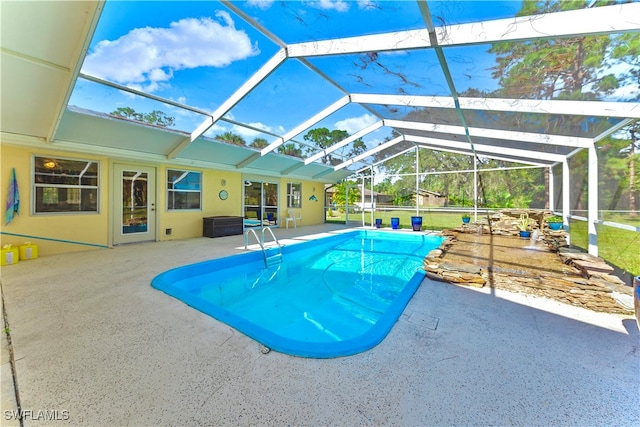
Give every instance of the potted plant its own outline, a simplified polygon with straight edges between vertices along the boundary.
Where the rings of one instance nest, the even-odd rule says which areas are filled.
[[[529,218],[528,214],[524,213],[525,214],[521,214],[520,218],[517,223],[518,229],[520,230],[519,233],[520,237],[528,238],[532,235],[531,234],[530,226],[534,223],[533,219]]]
[[[421,231],[422,227],[422,220],[423,220],[422,216],[412,216],[411,218],[411,222],[413,231]]]
[[[400,227],[400,221],[399,217],[392,217],[391,220],[391,225],[392,229],[399,229]]]
[[[462,215],[462,220],[464,224],[465,222],[465,224],[470,222],[470,215],[466,213],[465,213],[463,214]]]
[[[563,224],[563,220],[562,216],[554,215],[546,219],[547,224],[548,224],[550,229],[553,230],[559,230],[562,228]]]

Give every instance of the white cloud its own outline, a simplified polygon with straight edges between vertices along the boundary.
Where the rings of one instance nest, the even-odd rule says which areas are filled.
[[[205,132],[204,135],[205,136],[209,138],[214,138],[218,135],[224,133],[228,131],[227,124],[223,122],[217,122]]]
[[[265,138],[270,143],[276,138],[242,126],[233,125],[223,121],[219,121],[207,131],[205,135],[212,138],[219,134],[227,132],[231,132],[240,136],[244,139],[248,146],[256,137]],[[255,128],[264,130],[268,132],[278,134],[276,135],[281,135],[285,133],[285,129],[281,126],[274,127],[258,122],[247,123],[246,124]],[[229,113],[224,117],[231,120],[236,120],[232,113]]]
[[[114,41],[106,40],[99,42],[86,58],[83,68],[85,73],[124,84],[133,84],[150,92],[161,87],[160,83],[167,84],[173,77],[173,71],[207,66],[216,67],[225,67],[232,63],[258,54],[259,50],[244,31],[236,29],[233,20],[227,12],[218,11],[215,18],[187,18],[171,23],[169,28],[136,28]]]
[[[349,7],[348,1],[340,0],[322,0],[318,1],[312,1],[308,3],[313,7],[324,10],[335,10],[339,12],[344,12],[348,11]]]
[[[276,138],[244,127],[234,125],[230,132],[235,133],[243,137],[248,145],[256,138],[258,137],[267,139],[269,143]],[[278,126],[277,129],[259,122],[255,122],[253,123],[248,123],[249,126],[267,131],[268,132],[275,133],[280,135],[284,134],[285,130],[282,126]]]
[[[335,123],[335,129],[346,130],[349,134],[353,134],[374,123],[379,120],[374,116],[369,114],[365,114],[359,117],[348,118],[344,120],[339,121]]]
[[[349,0],[313,0],[306,3],[312,7],[324,10],[335,10],[338,12],[345,12],[349,10],[351,1]],[[262,10],[268,10],[276,0],[250,0],[246,2],[248,6],[258,8]],[[374,9],[378,8],[377,4],[372,0],[357,0],[358,7],[363,10]]]
[[[371,0],[358,0],[358,5],[360,9],[366,9],[364,10],[371,9],[375,9],[378,7],[376,3]]]
[[[251,7],[256,7],[263,10],[269,9],[274,2],[276,0],[248,0],[247,5]]]

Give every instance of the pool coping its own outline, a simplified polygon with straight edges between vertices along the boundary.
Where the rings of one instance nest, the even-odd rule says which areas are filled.
[[[294,356],[310,358],[333,358],[353,355],[373,348],[385,339],[426,276],[424,270],[418,269],[412,276],[381,317],[364,333],[352,338],[335,342],[310,342],[284,337],[222,307],[210,303],[180,287],[173,286],[174,277],[187,270],[194,270],[198,273],[209,271],[213,269],[224,269],[227,264],[231,262],[231,258],[240,259],[240,264],[259,263],[263,254],[257,250],[246,253],[238,254],[173,268],[157,275],[151,282],[152,287],[232,327],[271,350]],[[283,255],[303,249],[304,243],[327,239],[326,245],[333,246],[340,237],[348,238],[357,233],[387,233],[387,230],[364,228],[319,235],[303,236],[293,244],[283,244]],[[424,237],[427,233],[405,233],[398,230],[388,230],[389,234],[406,234],[416,238],[419,234]],[[428,233],[433,237],[436,233]],[[419,258],[426,256],[427,252]]]

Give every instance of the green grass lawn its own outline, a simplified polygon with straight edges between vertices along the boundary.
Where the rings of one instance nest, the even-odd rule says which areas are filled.
[[[605,259],[610,264],[635,276],[640,275],[640,233],[601,225],[598,227],[599,243],[599,256]],[[457,227],[462,224],[461,213],[421,211],[419,215],[423,217],[423,230],[439,230]],[[390,227],[391,217],[399,217],[401,228],[411,229],[411,216],[415,216],[415,211],[399,211],[376,211],[374,217],[382,219],[383,227]],[[583,221],[571,221],[571,244],[586,251],[588,247],[587,223]],[[333,217],[327,215],[327,223],[345,223],[345,214],[336,211]],[[360,213],[349,213],[350,222],[359,223],[362,217]],[[636,221],[621,221],[617,218],[606,218],[613,221],[624,223],[630,223],[637,226]],[[371,221],[370,213],[365,213],[365,224],[371,226]]]
[[[423,217],[423,229],[428,230],[439,230],[456,227],[462,224],[461,215],[460,213],[421,211],[419,215]],[[415,211],[376,211],[374,217],[382,219],[382,227],[391,227],[391,217],[396,217],[400,219],[400,228],[404,228],[411,229],[411,217],[416,215]],[[327,223],[345,223],[345,214],[336,212],[336,216],[331,217],[327,214]],[[362,213],[350,213],[349,218],[350,222],[360,222],[362,217]],[[371,216],[369,212],[365,212],[365,224],[371,226]]]
[[[599,256],[614,266],[628,272],[633,276],[640,276],[640,233],[602,225],[598,225],[598,244]],[[572,220],[570,223],[571,234],[570,232],[572,246],[576,246],[586,251],[588,247],[588,237],[587,222]]]

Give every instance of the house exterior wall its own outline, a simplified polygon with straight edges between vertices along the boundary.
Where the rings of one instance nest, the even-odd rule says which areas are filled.
[[[242,216],[242,177],[239,172],[211,170],[196,168],[186,168],[181,166],[159,165],[157,185],[159,214],[158,219],[159,229],[158,240],[176,240],[202,236],[203,228],[203,218],[213,216]],[[167,186],[166,179],[167,169],[194,170],[202,173],[202,210],[194,211],[169,211],[167,205]],[[221,200],[218,195],[221,190],[228,191],[228,200]],[[172,235],[165,234],[168,228],[172,230]],[[225,185],[221,185],[224,179]]]
[[[85,243],[93,245],[104,246],[109,245],[109,214],[108,203],[110,175],[109,171],[108,158],[86,154],[77,154],[55,150],[28,148],[8,144],[2,140],[0,164],[1,181],[0,202],[2,209],[1,229],[3,233],[8,233]],[[32,159],[34,155],[94,160],[100,163],[99,213],[47,214],[33,215],[31,211],[32,199]],[[28,241],[39,246],[39,256],[51,254],[89,250],[98,247],[58,242],[46,240],[0,234],[0,246],[11,244],[18,247]],[[15,168],[20,197],[20,212],[9,224],[5,225],[5,207],[12,168]]]
[[[431,195],[419,195],[418,199],[419,201],[419,205],[422,206],[436,206],[440,207],[445,206],[445,204],[446,198],[442,197],[439,197]],[[414,199],[415,201],[415,196]]]
[[[3,139],[0,146],[0,200],[2,207],[2,218],[0,222],[0,247],[9,244],[19,246],[28,241],[38,246],[40,256],[99,249],[112,246],[113,198],[120,195],[113,195],[113,163],[154,167],[156,171],[156,240],[160,241],[192,238],[203,236],[203,217],[216,216],[243,216],[243,178],[240,172],[173,165],[131,161],[84,153],[56,150],[55,145],[39,147],[26,146]],[[66,213],[34,214],[32,208],[33,200],[32,160],[34,156],[88,160],[99,162],[99,213]],[[167,209],[167,168],[202,172],[202,201],[200,210],[171,211]],[[319,182],[289,178],[276,178],[280,183],[280,211],[282,218],[287,216],[286,197],[286,183],[291,182],[302,184],[302,208],[293,210],[302,216],[301,226],[324,223],[323,194],[324,185]],[[9,224],[5,226],[5,207],[12,168],[15,168],[20,194],[20,212]],[[224,189],[229,193],[225,201],[219,198],[219,192]],[[318,201],[308,200],[313,194]],[[12,236],[15,234],[31,237]],[[171,234],[166,233],[171,228]]]
[[[279,197],[280,203],[280,226],[284,227],[286,222],[285,219],[287,216],[287,183],[300,183],[302,191],[301,209],[292,209],[295,215],[300,214],[302,219],[300,225],[311,225],[324,223],[325,218],[324,205],[324,184],[318,182],[288,178],[282,178],[280,184],[280,193]],[[310,200],[311,196],[315,196],[315,200]]]
[[[302,211],[303,225],[308,225],[321,224],[325,222],[324,197],[324,184],[322,183],[311,181],[302,181],[303,185],[302,188],[303,196],[302,205],[303,209]],[[310,200],[311,196],[315,196],[315,200]]]

